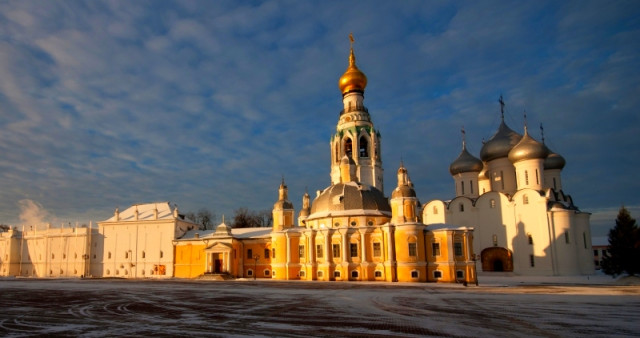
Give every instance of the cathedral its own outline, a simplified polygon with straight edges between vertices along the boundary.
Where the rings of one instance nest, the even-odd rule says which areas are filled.
[[[268,278],[282,280],[422,282],[477,282],[477,272],[509,272],[521,275],[572,275],[594,273],[588,212],[581,212],[562,188],[561,173],[566,160],[529,134],[526,125],[522,136],[504,123],[504,103],[501,98],[502,122],[493,136],[483,144],[479,159],[468,152],[463,132],[461,153],[449,166],[455,188],[455,197],[450,200],[433,200],[421,205],[404,163],[398,165],[395,186],[389,196],[385,195],[381,151],[381,138],[364,103],[367,76],[357,67],[352,40],[347,69],[338,82],[343,104],[330,144],[329,187],[317,191],[313,199],[305,192],[297,216],[283,178],[273,208],[273,227],[232,229],[223,222],[214,230],[207,230],[189,221],[167,202],[134,205],[93,227],[30,229],[14,229],[0,234],[0,275],[34,277],[199,278]]]

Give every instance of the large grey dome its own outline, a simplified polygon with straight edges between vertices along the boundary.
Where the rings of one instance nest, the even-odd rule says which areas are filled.
[[[355,214],[361,214],[374,211],[378,214],[386,214],[390,215],[391,209],[388,200],[381,191],[375,188],[355,182],[349,182],[332,185],[324,190],[312,203],[310,218],[319,217],[323,217],[332,212],[338,212],[351,211]]]
[[[497,131],[483,146],[480,153],[481,160],[487,162],[499,158],[507,157],[511,149],[521,140],[522,136],[511,129],[502,121]]]

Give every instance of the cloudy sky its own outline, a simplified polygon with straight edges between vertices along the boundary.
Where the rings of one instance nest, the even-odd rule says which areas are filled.
[[[365,102],[382,137],[382,154],[387,192],[396,184],[394,173],[402,157],[422,202],[454,197],[454,185],[447,168],[460,152],[460,127],[465,127],[469,150],[478,157],[482,142],[494,133],[500,121],[498,98],[502,93],[506,102],[506,123],[522,133],[524,110],[533,136],[540,140],[538,124],[543,123],[547,145],[568,160],[562,176],[564,188],[582,210],[592,212],[593,235],[604,235],[622,204],[631,209],[633,216],[640,218],[640,181],[637,177],[640,164],[638,108],[640,104],[640,4],[636,1],[531,1],[523,2],[325,1],[320,3],[297,1],[239,2],[185,1],[11,1],[0,3],[0,223],[17,224],[34,219],[55,223],[101,221],[131,204],[169,200],[185,212],[205,207],[229,218],[239,206],[255,210],[270,209],[277,198],[277,189],[283,174],[296,209],[306,188],[312,193],[329,185],[329,139],[342,108],[337,82],[347,66],[350,32],[354,32],[357,63],[369,78]]]

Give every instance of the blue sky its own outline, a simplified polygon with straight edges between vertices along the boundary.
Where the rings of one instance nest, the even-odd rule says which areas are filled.
[[[465,127],[469,150],[478,157],[482,140],[492,136],[500,122],[498,96],[505,96],[507,124],[522,133],[524,110],[533,135],[540,140],[538,125],[544,123],[546,144],[567,159],[562,185],[582,210],[592,212],[593,235],[604,235],[622,204],[640,218],[640,185],[637,175],[640,165],[638,108],[640,103],[640,4],[636,1],[505,1],[447,2],[401,1],[316,2],[290,1],[246,2],[178,1],[11,1],[0,3],[0,223],[16,224],[35,219],[55,223],[101,221],[131,204],[169,200],[185,212],[205,207],[230,219],[235,208],[270,209],[277,198],[277,189],[283,174],[296,209],[306,188],[312,193],[329,185],[329,139],[342,108],[337,82],[347,65],[350,32],[354,32],[357,64],[369,78],[364,100],[382,137],[382,154],[387,194],[396,183],[394,174],[402,157],[422,201],[452,198],[455,190],[447,168],[460,151],[460,127]]]

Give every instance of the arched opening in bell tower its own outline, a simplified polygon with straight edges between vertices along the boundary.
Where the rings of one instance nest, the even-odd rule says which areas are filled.
[[[352,157],[352,140],[349,138],[347,138],[345,142],[344,148],[345,152],[345,156],[346,154],[348,157]]]
[[[359,142],[359,157],[369,157],[368,142],[366,137],[362,136],[361,135]]]

